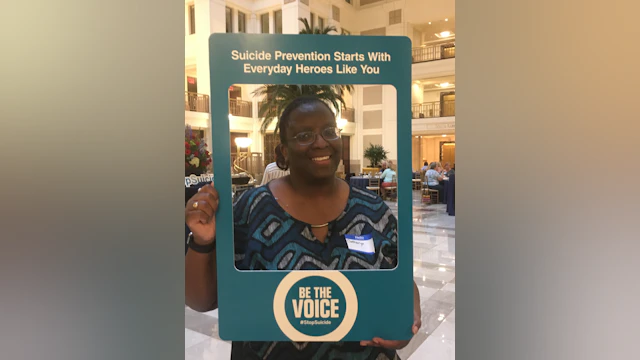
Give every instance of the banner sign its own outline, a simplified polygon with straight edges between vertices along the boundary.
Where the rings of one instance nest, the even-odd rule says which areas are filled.
[[[213,181],[213,174],[206,174],[198,175],[192,174],[192,175],[185,177],[185,187],[189,187],[193,185],[197,185],[203,183],[209,183]]]
[[[352,341],[369,340],[375,337],[397,340],[412,338],[411,326],[413,322],[412,170],[411,101],[411,43],[407,37],[372,36],[286,35],[253,34],[214,34],[209,38],[212,128],[214,136],[213,146],[215,185],[221,195],[217,215],[217,249],[218,293],[220,335],[222,339],[237,341]],[[234,84],[387,85],[395,86],[397,98],[398,246],[398,264],[396,268],[384,270],[243,271],[235,269],[232,202],[231,191],[220,191],[232,188],[228,89]],[[373,242],[367,237],[348,238],[349,248],[367,252],[373,251]]]

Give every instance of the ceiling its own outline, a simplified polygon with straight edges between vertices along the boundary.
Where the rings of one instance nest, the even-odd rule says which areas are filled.
[[[443,40],[438,38],[435,34],[445,31],[449,31],[455,35],[455,16],[450,18],[445,18],[449,20],[447,22],[443,19],[432,20],[430,25],[429,23],[413,24],[414,30],[417,30],[425,34],[423,38],[425,42]]]
[[[455,76],[445,76],[443,77],[432,78],[417,80],[412,83],[416,84],[420,86],[425,90],[441,90],[442,88],[435,85],[443,83],[448,83],[451,85],[446,88],[455,88]],[[418,81],[420,81],[419,85],[418,82]]]

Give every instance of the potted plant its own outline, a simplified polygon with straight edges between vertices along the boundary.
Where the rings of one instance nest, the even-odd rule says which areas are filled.
[[[191,126],[187,125],[185,128],[185,176],[196,175],[201,175],[207,172],[207,168],[212,162],[210,153],[206,148],[205,140],[196,135],[192,130]]]
[[[368,159],[371,167],[379,167],[382,160],[386,160],[389,152],[384,149],[382,145],[369,144],[369,146],[364,152],[364,157]]]

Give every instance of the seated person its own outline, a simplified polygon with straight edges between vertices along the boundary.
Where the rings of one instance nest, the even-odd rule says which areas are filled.
[[[439,173],[442,169],[440,162],[432,162],[429,167],[425,175],[427,181],[428,189],[438,190],[438,198],[441,204],[443,202],[444,186],[439,183],[445,178]]]
[[[396,176],[396,172],[391,168],[391,163],[383,162],[382,165],[384,170],[380,176],[381,182],[381,186],[384,190],[384,188],[393,187],[397,187],[397,183],[395,182],[394,181],[394,176]]]
[[[451,166],[449,162],[447,162],[446,164],[445,162],[443,169],[442,174],[446,176],[446,174],[447,176],[452,169]]]
[[[427,161],[425,161],[423,165],[424,165],[421,169],[422,172],[426,172],[427,171],[429,166],[429,162]]]

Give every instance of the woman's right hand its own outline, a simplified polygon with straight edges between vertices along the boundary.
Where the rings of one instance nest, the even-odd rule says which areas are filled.
[[[186,223],[193,234],[193,240],[200,245],[208,245],[215,241],[216,225],[215,215],[218,208],[219,198],[218,193],[212,184],[208,184],[198,190],[198,193],[193,196],[187,203],[185,209],[185,215]]]

